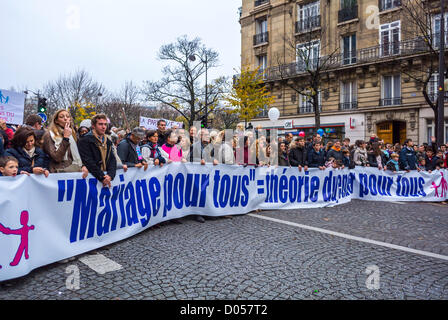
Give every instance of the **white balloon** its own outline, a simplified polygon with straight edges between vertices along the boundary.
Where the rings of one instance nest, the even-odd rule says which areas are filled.
[[[275,121],[279,119],[280,113],[280,112],[277,108],[273,107],[275,108],[271,108],[268,113],[268,116],[271,121]]]

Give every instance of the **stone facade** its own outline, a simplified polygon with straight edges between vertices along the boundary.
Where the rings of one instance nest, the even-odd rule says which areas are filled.
[[[311,51],[309,43],[319,43],[319,57],[330,57],[331,64],[322,69],[320,82],[321,126],[330,128],[335,117],[339,119],[336,123],[341,124],[341,117],[345,120],[342,135],[355,139],[367,139],[371,133],[379,134],[395,143],[410,138],[420,143],[428,141],[427,130],[422,130],[419,110],[428,106],[423,96],[421,83],[415,80],[423,75],[435,57],[420,49],[422,42],[412,31],[413,25],[406,17],[400,1],[394,1],[391,8],[378,7],[380,0],[353,0],[350,8],[342,8],[342,4],[349,1],[277,0],[243,0],[240,20],[242,41],[241,68],[248,67],[254,69],[261,66],[265,71],[265,82],[276,100],[271,107],[277,107],[281,114],[280,123],[268,124],[266,112],[251,122],[255,125],[282,128],[284,122],[296,124],[286,131],[296,131],[303,127],[314,127],[314,113],[303,93],[312,80],[307,73],[296,69],[299,62],[298,49],[308,43],[306,50]],[[307,18],[303,19],[305,9],[314,10],[310,18],[308,10]],[[390,37],[387,47],[384,37]],[[385,130],[387,121],[390,125],[389,131]]]

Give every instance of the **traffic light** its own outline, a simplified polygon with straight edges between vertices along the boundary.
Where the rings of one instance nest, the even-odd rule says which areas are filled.
[[[47,109],[47,99],[45,98],[39,98],[38,101],[38,112],[41,113],[46,113]]]
[[[208,127],[207,118],[208,117],[204,116],[202,117],[201,118],[201,128],[206,128]]]

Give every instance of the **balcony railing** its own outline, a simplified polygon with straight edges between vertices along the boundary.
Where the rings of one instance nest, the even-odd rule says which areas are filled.
[[[424,53],[429,51],[428,44],[422,36],[414,39],[397,42],[393,42],[386,45],[379,45],[367,48],[360,49],[356,51],[345,53],[337,53],[332,55],[324,56],[306,61],[300,61],[273,67],[266,69],[266,79],[271,80],[289,78],[303,74],[310,70],[318,68],[323,71],[340,68],[349,65],[356,65],[375,62],[390,58],[395,58],[402,56],[406,56]]]
[[[352,102],[343,102],[339,104],[339,110],[348,110],[357,109],[358,105],[358,102],[356,101]]]
[[[269,32],[265,32],[258,34],[254,35],[253,41],[254,45],[256,45],[264,43],[268,43],[269,36]]]
[[[317,16],[312,16],[296,22],[295,27],[295,32],[298,33],[302,33],[313,29],[318,28],[321,26],[321,16],[319,15]]]
[[[255,7],[260,6],[262,5],[270,2],[270,0],[255,0],[254,5]]]
[[[297,112],[300,114],[303,114],[314,113],[314,106],[310,105],[312,104],[306,104],[308,105],[300,106],[297,108]],[[320,104],[319,106],[319,110],[321,113],[322,109],[322,107]]]
[[[379,105],[382,106],[390,106],[401,105],[402,103],[402,97],[394,97],[392,98],[384,98],[379,100]]]
[[[401,0],[379,0],[379,5],[380,11],[383,11],[399,7],[401,6]]]
[[[342,8],[338,13],[338,21],[339,23],[357,18],[358,16],[358,7],[359,6],[355,5],[354,6]]]

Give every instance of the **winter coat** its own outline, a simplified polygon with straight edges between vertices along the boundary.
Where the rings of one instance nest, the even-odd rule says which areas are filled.
[[[425,156],[425,162],[426,160],[425,169],[427,171],[434,171],[436,168],[436,164],[439,159],[437,156],[433,156],[430,160],[428,156]]]
[[[48,169],[49,163],[49,157],[45,154],[43,150],[38,147],[35,147],[35,152],[32,158],[21,148],[11,148],[6,150],[5,156],[11,156],[17,159],[19,164],[18,173],[25,171],[29,173],[33,173],[32,169],[38,167]]]
[[[290,166],[289,157],[288,159],[288,154],[285,152],[280,152],[278,158],[278,165],[281,166]],[[308,160],[307,161],[308,163]]]
[[[103,181],[105,175],[102,169],[102,160],[101,153],[98,146],[99,142],[91,131],[80,138],[78,144],[78,148],[83,164],[94,177],[100,181]],[[117,164],[115,156],[113,152],[113,144],[109,138],[105,137],[107,146],[106,159],[105,158],[107,175],[109,175],[112,181],[115,177],[117,168]]]
[[[358,147],[355,151],[354,153],[353,160],[356,166],[366,166],[368,163],[368,156],[367,151],[366,149],[362,149]]]
[[[130,139],[130,133],[127,137],[120,142],[117,148],[117,152],[123,164],[123,165],[127,165],[129,167],[135,167],[135,165],[142,162],[144,158],[140,159],[138,154],[137,149],[141,147],[135,145]]]
[[[298,167],[299,165],[303,167],[308,165],[307,152],[305,147],[301,148],[297,146],[298,147],[291,148],[291,149],[288,156],[290,165],[294,167]]]
[[[55,143],[51,137],[49,130],[43,135],[43,141],[42,148],[44,152],[48,155],[50,160],[49,167],[49,171],[53,173],[57,172],[59,169],[63,169],[68,167],[72,164],[73,160],[72,154],[71,152],[70,143],[69,139],[63,139],[57,151],[56,148]],[[67,155],[67,160],[64,160],[66,153]]]
[[[3,139],[0,135],[0,157],[4,156],[4,144]]]
[[[342,150],[337,151],[336,149],[332,148],[326,153],[326,158],[328,159],[332,157],[336,160],[343,160],[343,157]]]
[[[166,143],[160,148],[166,153],[165,157],[168,157],[168,159],[174,162],[181,162],[183,158],[182,155],[182,149],[176,145],[171,145],[167,143]]]
[[[229,144],[224,142],[219,146],[218,151],[217,159],[219,163],[227,164],[231,165],[234,164],[234,155],[232,146]]]
[[[416,170],[417,168],[417,159],[415,150],[412,148],[404,147],[401,151],[399,155],[399,160],[400,168],[404,170]]]
[[[399,166],[399,162],[397,161],[395,161],[391,159],[391,160],[388,161],[386,165],[387,169],[388,170],[393,171],[395,172],[400,170]]]
[[[313,149],[312,150],[308,155],[308,166],[312,168],[316,168],[320,167],[325,166],[325,154],[324,150],[319,150],[321,151],[317,152]]]
[[[142,146],[141,148],[142,156],[147,163],[149,164],[153,164],[153,162],[157,159],[160,161],[158,162],[163,164],[167,162],[166,161],[165,157],[163,157],[162,152],[159,145],[148,142],[148,143]]]

